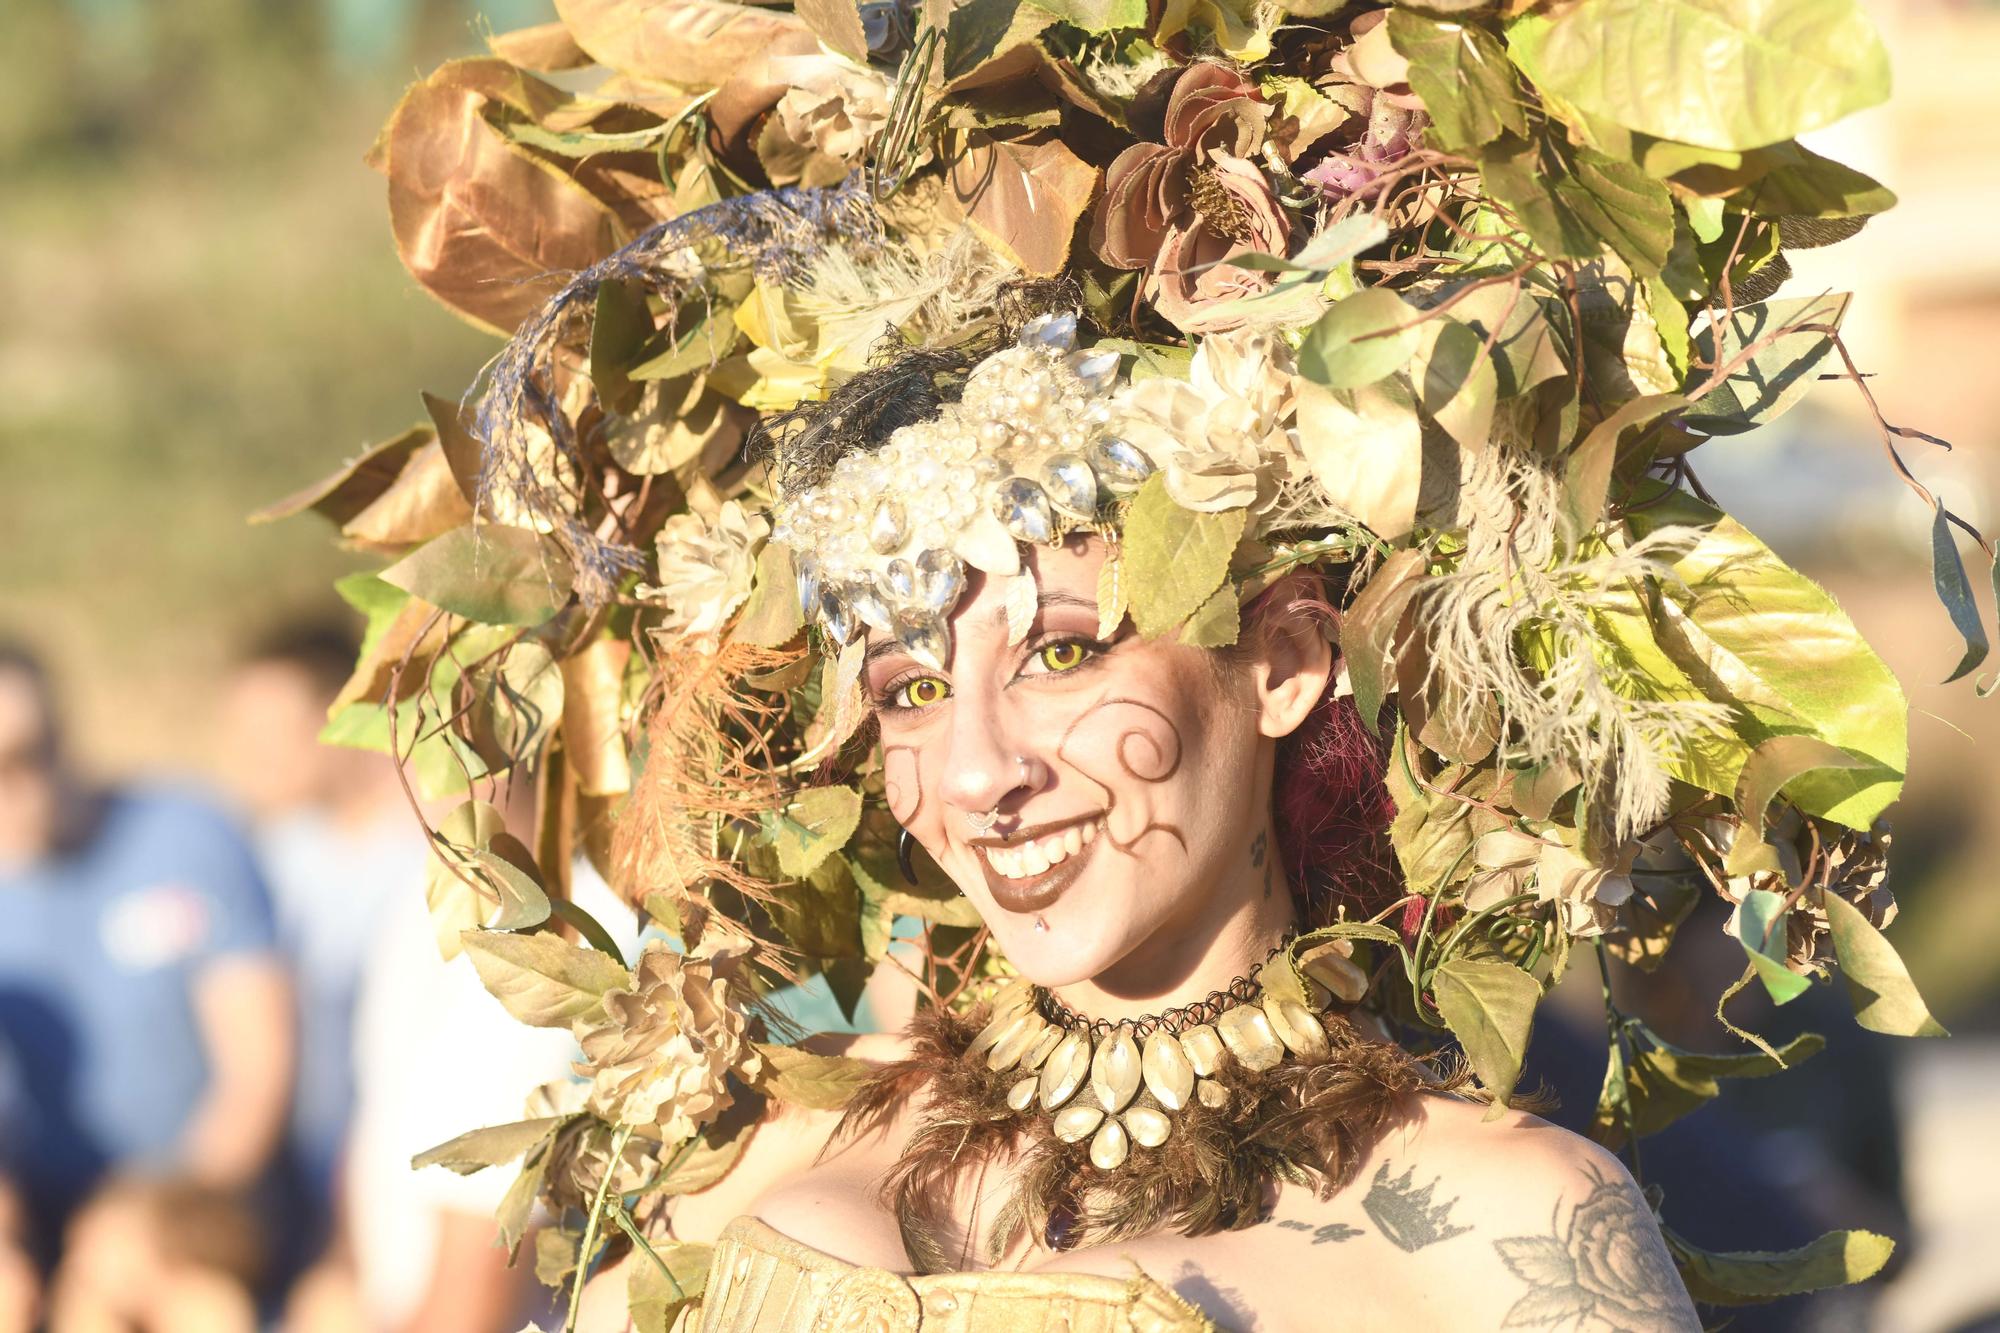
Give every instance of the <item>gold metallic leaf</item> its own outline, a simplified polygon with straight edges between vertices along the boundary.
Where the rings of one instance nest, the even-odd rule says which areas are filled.
[[[573,768],[580,793],[593,796],[617,795],[631,790],[632,772],[624,738],[621,717],[625,670],[631,654],[630,642],[608,637],[597,640],[561,661],[564,684],[562,727],[565,756]]]
[[[1098,183],[1099,171],[1071,152],[1058,138],[1040,142],[1000,141],[978,132],[968,135],[964,152],[953,160],[949,174],[951,197],[980,238],[1033,276],[1055,276],[1065,269],[1076,224],[1088,206]]]
[[[502,136],[485,118],[488,95],[455,84],[451,65],[407,91],[384,132],[391,221],[399,254],[412,275],[436,298],[477,326],[500,335],[511,331],[561,284],[563,271],[585,268],[615,248],[621,236],[611,211],[566,173]]]

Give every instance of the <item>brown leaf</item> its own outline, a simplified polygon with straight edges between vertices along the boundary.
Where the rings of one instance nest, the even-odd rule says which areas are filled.
[[[414,278],[448,307],[487,331],[507,334],[560,286],[564,271],[585,268],[617,247],[620,232],[610,210],[559,169],[501,136],[482,116],[488,99],[478,92],[449,85],[454,74],[441,73],[411,89],[396,109],[386,135],[391,221],[399,253]]]
[[[868,45],[856,0],[795,0],[794,11],[826,47],[855,61],[864,62],[868,59]]]
[[[417,451],[433,442],[436,435],[426,427],[414,427],[388,440],[371,446],[332,474],[250,514],[250,523],[269,523],[310,509],[340,526],[347,524],[391,487]]]
[[[580,47],[562,22],[550,22],[490,36],[488,46],[497,57],[521,68],[544,72],[578,69],[592,64],[590,56]]]
[[[995,140],[982,133],[967,135],[968,148],[950,167],[952,198],[981,237],[1033,276],[1054,276],[1064,271],[1076,225],[1089,205],[1099,179],[1099,169],[1082,161],[1059,141]]]
[[[396,666],[407,657],[419,662],[443,645],[446,635],[445,617],[439,615],[436,607],[413,596],[400,610],[367,654],[358,661],[351,675],[327,710],[330,718],[352,703],[381,703],[387,694]],[[426,672],[420,668],[406,670],[400,682],[399,698],[407,699],[426,686]]]
[[[476,500],[482,453],[481,446],[463,421],[461,404],[424,392],[422,400],[433,422],[439,443],[463,497],[469,501]]]
[[[565,686],[562,725],[563,744],[581,793],[593,796],[617,795],[631,790],[632,773],[620,719],[624,675],[632,645],[625,640],[606,637],[597,640],[560,663]]]
[[[729,3],[725,0],[557,0],[556,10],[580,46],[598,62],[629,76],[674,84],[701,92],[718,86],[749,61],[785,50],[802,53],[817,49],[818,41],[802,19],[786,11]]]
[[[435,441],[419,448],[389,488],[340,529],[344,537],[363,548],[393,555],[472,520],[472,507],[461,492],[443,447]]]

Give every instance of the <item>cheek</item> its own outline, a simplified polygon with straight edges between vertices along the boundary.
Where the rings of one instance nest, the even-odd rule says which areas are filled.
[[[912,824],[923,805],[923,765],[920,751],[915,745],[885,741],[883,748],[883,772],[885,800],[894,818],[906,828]]]

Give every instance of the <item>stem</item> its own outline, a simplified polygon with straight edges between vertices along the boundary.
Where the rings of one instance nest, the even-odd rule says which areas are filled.
[[[1631,1160],[1631,1171],[1635,1182],[1643,1185],[1641,1155],[1630,1095],[1631,1050],[1629,1036],[1624,1017],[1617,1007],[1612,994],[1608,954],[1603,940],[1600,936],[1594,943],[1599,965],[1603,1000],[1606,1016],[1608,1038],[1616,1047],[1626,1071],[1619,1098],[1619,1109],[1624,1120]]]
[[[685,1302],[688,1298],[686,1293],[666,1263],[638,1230],[621,1201],[613,1201],[610,1215],[613,1221],[626,1235],[640,1252],[647,1256],[671,1285],[676,1301]]]
[[[565,1327],[565,1333],[575,1333],[580,1313],[583,1290],[588,1277],[612,1180],[622,1159],[622,1153],[633,1132],[632,1126],[620,1125],[614,1133],[604,1176],[598,1187],[586,1222]]]

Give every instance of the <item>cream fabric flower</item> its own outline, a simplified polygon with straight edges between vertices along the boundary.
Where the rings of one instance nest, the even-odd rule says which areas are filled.
[[[756,551],[771,530],[764,516],[748,512],[735,500],[724,501],[713,523],[696,514],[682,513],[668,518],[656,538],[660,584],[640,587],[639,595],[666,602],[669,611],[660,627],[660,633],[712,644],[731,615],[747,599],[753,584]]]
[[[668,1144],[684,1140],[715,1119],[732,1103],[728,1080],[732,1071],[751,1078],[761,1069],[761,1058],[749,1043],[745,1015],[731,1004],[729,970],[741,947],[682,955],[657,940],[642,954],[630,989],[606,995],[602,1010],[576,1020],[572,1030],[586,1058],[577,1071],[591,1078],[589,1109],[607,1122],[651,1128]]]
[[[872,69],[822,54],[781,57],[770,62],[772,78],[788,87],[775,106],[762,134],[759,151],[774,184],[828,185],[842,178],[887,121],[891,95],[889,81]]]
[[[1483,910],[1530,889],[1543,901],[1557,903],[1559,922],[1570,935],[1581,937],[1600,936],[1615,923],[1616,910],[1635,892],[1630,872],[1636,848],[1623,849],[1615,863],[1607,867],[1588,861],[1550,834],[1538,837],[1511,827],[1483,834],[1474,845],[1475,872],[1466,885],[1465,906],[1472,911]]]
[[[1168,493],[1183,508],[1207,513],[1247,507],[1261,511],[1277,499],[1280,483],[1293,473],[1299,450],[1293,426],[1293,365],[1290,350],[1271,333],[1236,330],[1205,337],[1193,358],[1188,381],[1163,377],[1141,381],[1122,391],[1115,406],[1115,430],[1146,453],[1163,472]]]

